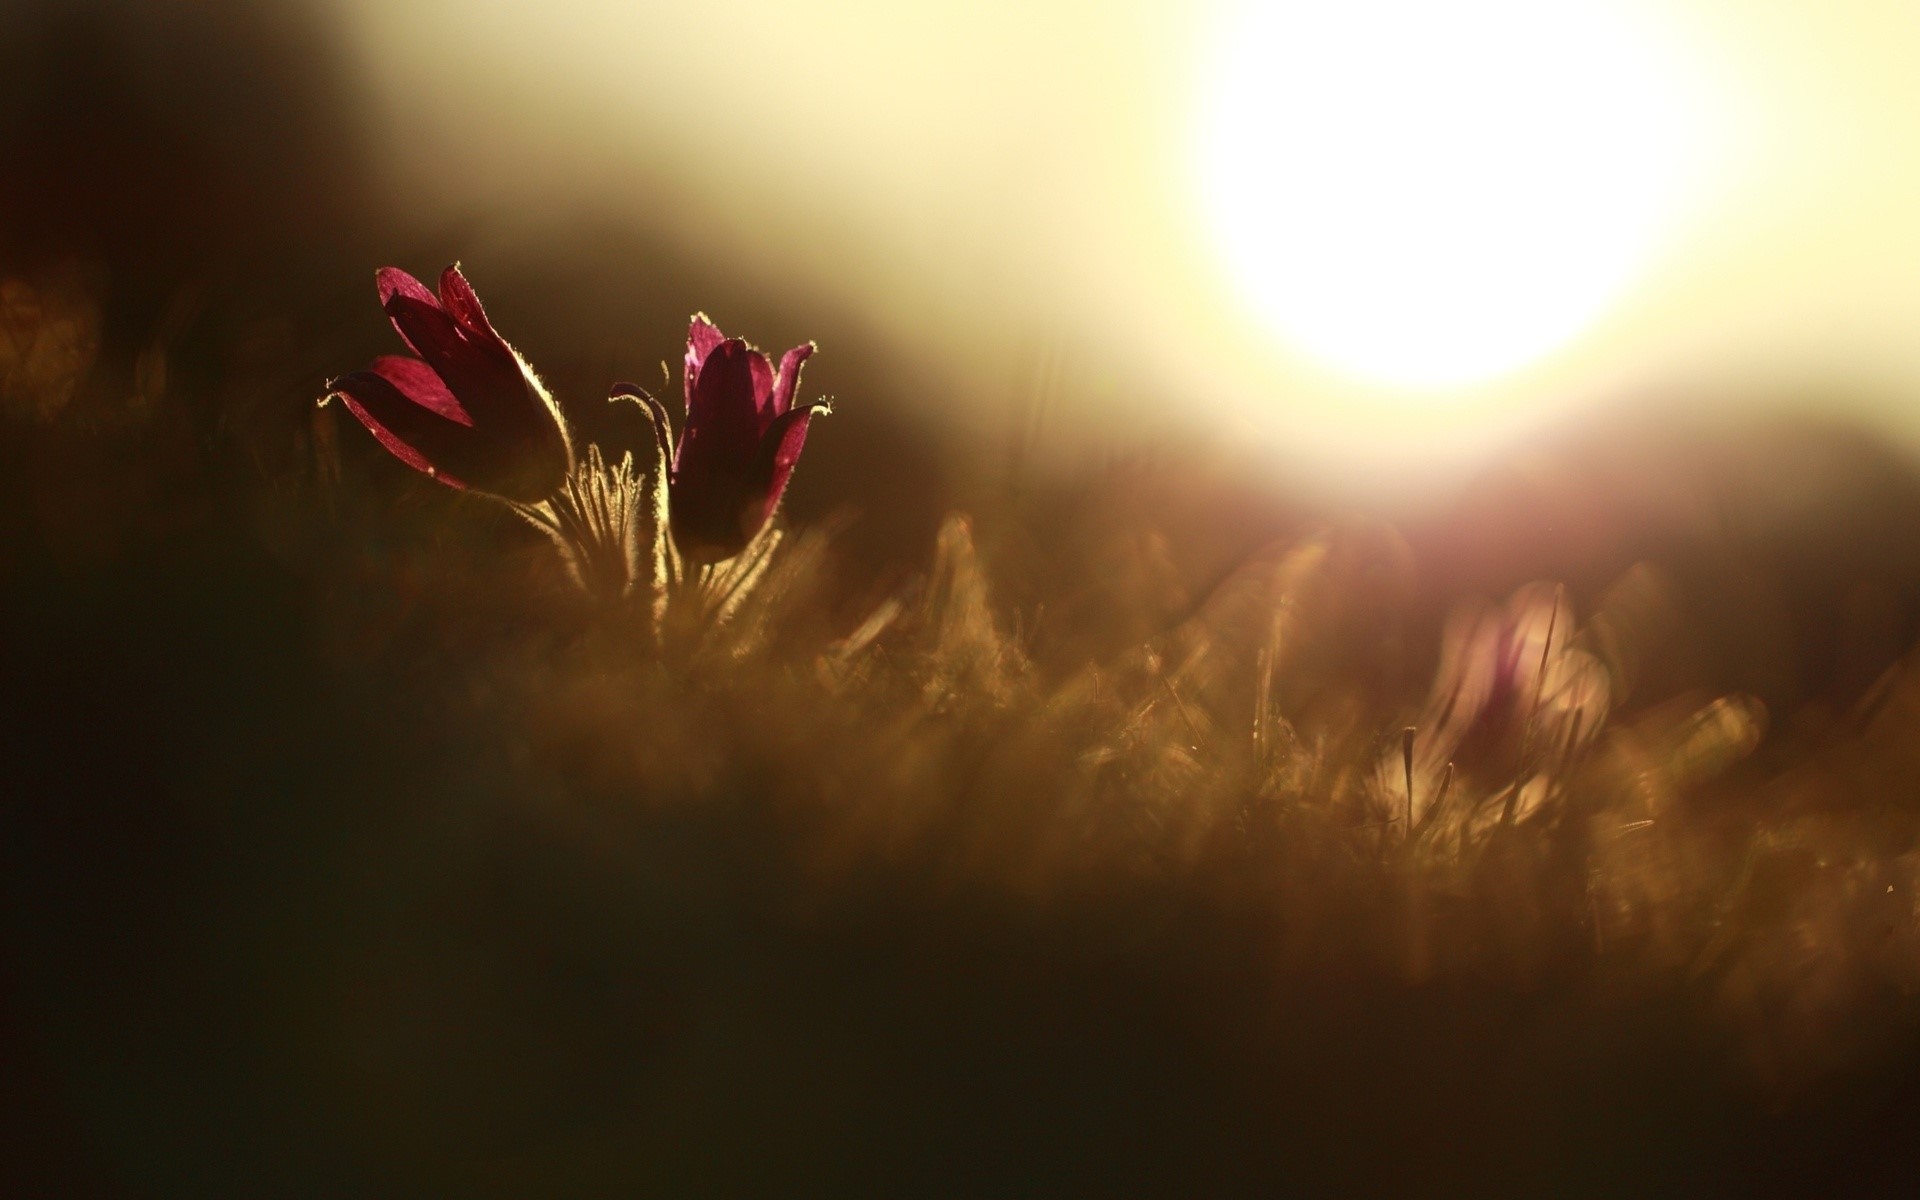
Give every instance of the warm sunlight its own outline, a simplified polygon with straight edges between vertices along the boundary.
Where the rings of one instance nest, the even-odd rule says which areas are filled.
[[[1578,337],[1619,299],[1658,252],[1696,191],[1705,135],[1702,111],[1674,50],[1618,6],[1591,0],[1469,0],[1442,6],[1415,0],[1361,0],[1334,6],[1295,0],[1252,0],[1229,11],[1204,72],[1196,142],[1198,195],[1220,262],[1244,299],[1287,347],[1346,375],[1414,390],[1431,391],[1487,381],[1540,359]]]

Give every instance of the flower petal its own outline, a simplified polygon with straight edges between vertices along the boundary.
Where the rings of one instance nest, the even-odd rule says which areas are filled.
[[[393,384],[411,401],[459,424],[471,426],[473,421],[440,377],[422,360],[401,356],[382,356],[375,359],[370,369]]]
[[[755,402],[751,350],[740,339],[726,339],[708,354],[694,379],[688,414],[681,433],[672,479],[671,518],[675,537],[682,550],[697,558],[713,560],[729,557],[744,543],[740,535],[743,514],[758,502],[753,475],[760,439],[760,424]]]
[[[752,361],[757,355],[740,339],[726,339],[707,356],[696,377],[676,457],[677,470],[693,477],[694,487],[704,487],[699,477],[744,471],[760,441]]]
[[[697,313],[691,320],[689,331],[687,362],[696,368],[726,338],[704,313]]]
[[[459,325],[471,335],[498,342],[502,341],[491,325],[476,294],[459,269],[458,263],[445,267],[440,280],[440,303]]]
[[[786,414],[792,407],[793,397],[797,389],[804,363],[816,350],[815,343],[809,342],[791,349],[783,355],[771,394],[771,410],[774,415]]]
[[[386,309],[397,331],[441,379],[476,423],[502,437],[535,437],[557,420],[545,407],[513,349],[496,337],[468,335],[437,302],[423,302],[409,295],[395,295]]]
[[[383,307],[396,331],[414,352],[437,369],[448,356],[462,352],[464,340],[457,324],[435,298],[422,298],[403,291],[385,299]]]
[[[743,531],[748,540],[773,516],[802,452],[812,416],[817,412],[830,411],[824,403],[787,411],[776,417],[763,437],[755,465],[754,478],[755,488],[764,498],[753,528]]]
[[[404,270],[394,267],[381,267],[376,272],[376,282],[382,307],[395,295],[406,295],[433,304],[438,304],[437,298],[421,281]]]
[[[774,373],[772,365],[767,356],[755,347],[747,348],[755,411],[759,415],[760,427],[764,429],[765,422],[774,415],[771,407],[774,382]]]
[[[463,479],[472,461],[476,438],[470,428],[410,399],[390,378],[373,371],[358,371],[329,382],[328,394],[339,396],[348,409],[387,450],[409,466],[458,488],[467,486]]]
[[[686,412],[691,413],[694,405],[698,376],[707,358],[725,339],[720,330],[702,313],[698,313],[691,319],[683,368],[684,401]]]
[[[396,267],[383,267],[376,271],[376,285],[381,307],[391,315],[390,303],[397,297],[407,297],[435,308],[439,307],[439,300],[420,281],[407,272]],[[420,348],[412,342],[407,331],[395,322],[396,331],[415,353],[420,353]]]
[[[475,295],[453,268],[452,307],[446,306],[411,275],[389,267],[380,274],[383,307],[400,336],[444,381],[469,410],[486,407],[485,396],[472,394],[477,391],[503,393],[507,404],[520,409],[521,374],[513,351],[488,325]],[[478,320],[477,329],[462,323],[462,316]],[[474,415],[485,423],[492,414],[477,411]]]

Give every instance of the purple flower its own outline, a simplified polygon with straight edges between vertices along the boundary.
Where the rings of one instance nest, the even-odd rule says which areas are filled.
[[[1498,761],[1502,772],[1525,751],[1572,750],[1593,737],[1608,714],[1611,687],[1604,668],[1591,655],[1575,647],[1571,607],[1552,583],[1534,583],[1517,590],[1505,605],[1470,617],[1461,613],[1451,622],[1422,735],[1447,758],[1460,760],[1462,767]]]
[[[786,351],[776,372],[766,355],[737,338],[727,338],[702,314],[691,321],[684,371],[686,415],[671,473],[670,524],[679,551],[698,561],[717,561],[737,555],[771,519],[802,450],[812,414],[829,407],[821,402],[793,404],[803,364],[816,348],[810,342]]]
[[[1416,833],[1436,817],[1446,796],[1467,797],[1471,807],[1456,818],[1523,820],[1541,808],[1565,764],[1597,735],[1608,717],[1612,689],[1605,668],[1577,643],[1572,610],[1558,586],[1535,582],[1518,589],[1503,606],[1457,610],[1448,623],[1431,695],[1419,720],[1377,764],[1375,780],[1393,815],[1404,811]],[[1505,795],[1505,804],[1489,811],[1472,808],[1488,797]]]
[[[568,431],[552,400],[523,359],[494,331],[470,285],[455,265],[442,272],[438,297],[414,277],[394,267],[381,268],[376,276],[381,304],[400,336],[419,357],[382,356],[368,368],[330,381],[327,387],[394,457],[450,486],[475,489],[525,504],[537,503],[555,492],[573,467]]]

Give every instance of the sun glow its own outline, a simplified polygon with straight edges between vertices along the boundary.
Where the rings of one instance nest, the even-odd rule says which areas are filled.
[[[1598,321],[1656,258],[1695,197],[1706,157],[1704,111],[1670,45],[1606,0],[1347,0],[1337,5],[1310,0],[1242,1],[1223,24],[1203,72],[1195,170],[1201,207],[1214,248],[1245,302],[1289,349],[1346,375],[1428,395],[1491,380],[1551,355]]]

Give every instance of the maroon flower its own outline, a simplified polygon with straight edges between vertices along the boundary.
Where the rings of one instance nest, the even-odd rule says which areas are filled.
[[[801,453],[812,414],[829,407],[821,402],[793,404],[803,364],[815,348],[811,342],[788,350],[775,371],[766,355],[740,339],[727,337],[702,314],[691,321],[684,372],[686,415],[672,469],[669,520],[679,551],[699,561],[716,561],[737,555],[772,517]]]
[[[555,492],[572,468],[568,431],[555,405],[524,360],[494,331],[470,285],[455,265],[442,272],[438,298],[413,276],[393,267],[383,268],[376,275],[381,304],[400,336],[419,357],[382,356],[368,369],[347,374],[328,383],[329,396],[338,395],[352,414],[399,460],[452,486],[476,489],[529,505]]]

